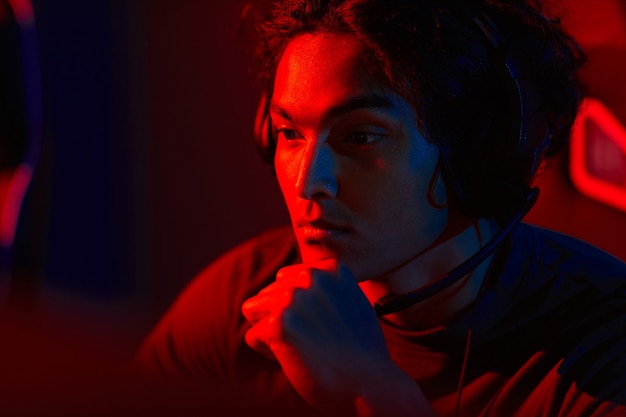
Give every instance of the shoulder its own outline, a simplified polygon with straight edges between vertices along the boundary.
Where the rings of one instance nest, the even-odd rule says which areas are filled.
[[[610,290],[626,285],[626,263],[601,249],[583,241],[567,235],[539,227],[521,223],[513,232],[512,256],[526,260],[534,274],[558,276],[574,278],[596,288],[605,287]]]
[[[229,371],[227,362],[240,346],[243,341],[246,323],[240,311],[242,302],[270,283],[279,269],[294,262],[297,257],[296,242],[290,227],[284,227],[266,232],[243,243],[225,253],[209,265],[185,288],[142,345],[136,360],[140,368],[159,374],[196,376],[209,375],[219,378],[227,378]]]
[[[253,287],[259,279],[264,283],[265,279],[274,274],[278,269],[295,260],[297,253],[295,238],[290,227],[285,226],[267,231],[241,244],[225,253],[201,271],[185,292],[193,291],[204,285],[225,285],[229,282],[223,279],[225,274],[229,276],[236,275],[238,285],[248,280]],[[213,283],[215,274],[219,274],[221,278]]]
[[[566,235],[538,227],[522,224],[513,233],[505,261],[496,285],[500,288],[506,290],[510,304],[525,309],[525,316],[538,318],[545,317],[555,317],[576,326],[595,318],[599,322],[605,322],[609,317],[626,317],[626,264],[621,260],[590,244]]]
[[[297,256],[295,240],[290,227],[283,227],[265,232],[241,244],[225,253],[201,271],[186,288],[174,304],[173,308],[183,308],[188,305],[200,304],[204,308],[208,305],[221,305],[225,308],[237,308],[232,314],[238,314],[240,305],[236,304],[257,292],[272,280],[279,269],[293,262]],[[221,298],[216,295],[225,292],[229,296]]]
[[[493,366],[508,377],[499,400],[506,411],[517,409],[520,402],[526,407],[549,405],[563,411],[563,415],[595,415],[590,410],[616,406],[623,412],[626,402],[626,265],[620,260],[592,245],[563,234],[526,224],[520,224],[512,232],[505,245],[500,250],[491,270],[490,283],[475,309],[474,344],[482,346],[474,350],[474,357],[493,358]],[[538,410],[529,411],[525,407],[520,415],[538,415]]]
[[[570,307],[580,310],[583,306],[590,308],[601,299],[607,297],[619,300],[626,290],[626,263],[590,244],[563,234],[538,227],[521,223],[511,233],[506,244],[499,251],[490,273],[491,308],[504,311],[521,307],[528,312],[521,317],[536,317],[553,312],[557,308],[562,309]]]
[[[543,327],[543,342],[562,347],[563,359],[557,371],[563,382],[569,382],[581,392],[594,398],[626,404],[626,264],[619,259],[590,244],[563,234],[530,225],[521,225],[516,232],[518,251],[530,260],[526,270],[524,294],[520,301],[529,317],[535,315],[535,328]]]

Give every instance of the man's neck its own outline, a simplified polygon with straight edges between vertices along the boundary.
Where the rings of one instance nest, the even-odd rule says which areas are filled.
[[[487,220],[482,220],[468,224],[460,231],[400,269],[381,277],[360,283],[362,290],[372,304],[388,294],[404,294],[436,281],[477,252],[498,231],[495,222]],[[397,326],[409,329],[426,329],[448,324],[468,308],[476,298],[492,258],[491,255],[468,274],[444,290],[402,311],[385,316],[385,320]]]

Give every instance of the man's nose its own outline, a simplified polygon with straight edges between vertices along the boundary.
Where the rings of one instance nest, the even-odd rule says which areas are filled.
[[[300,196],[305,199],[328,198],[333,198],[336,196],[338,189],[336,174],[336,162],[332,150],[328,144],[323,143],[321,144],[312,144],[303,155],[300,166],[296,187]]]

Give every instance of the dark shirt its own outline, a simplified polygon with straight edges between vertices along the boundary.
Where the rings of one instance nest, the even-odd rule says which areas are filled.
[[[381,325],[393,360],[416,381],[440,416],[454,416],[456,403],[460,396],[462,416],[626,416],[626,265],[596,248],[572,238],[525,224],[519,224],[496,254],[487,274],[487,288],[473,307],[449,325],[422,331],[409,331],[397,328],[381,319]],[[310,411],[290,385],[278,364],[251,350],[244,342],[244,336],[250,326],[239,311],[243,302],[273,281],[278,270],[297,261],[297,246],[290,228],[283,228],[268,232],[230,251],[207,268],[189,285],[146,341],[138,355],[139,366],[161,375],[225,382],[288,413]],[[466,368],[461,390],[457,389],[464,362]]]

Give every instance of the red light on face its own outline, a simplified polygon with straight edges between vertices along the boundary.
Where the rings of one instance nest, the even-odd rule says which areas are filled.
[[[570,154],[570,175],[575,186],[582,194],[626,212],[626,128],[601,102],[595,99],[588,98],[583,103],[573,127]]]

